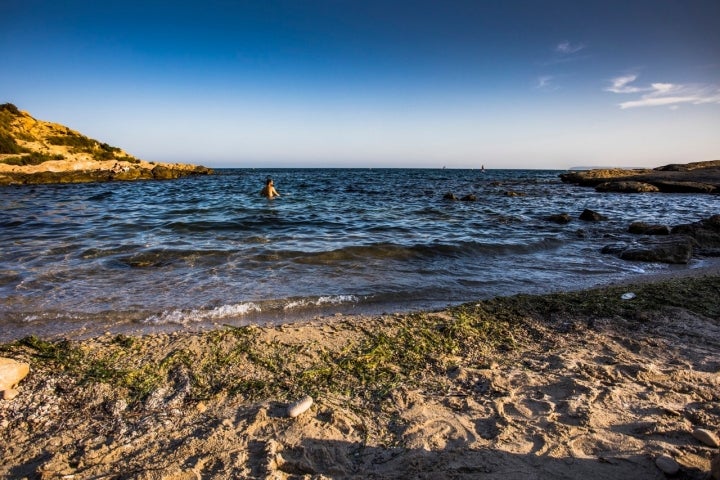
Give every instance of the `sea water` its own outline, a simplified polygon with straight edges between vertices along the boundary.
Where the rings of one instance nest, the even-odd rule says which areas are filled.
[[[681,194],[613,194],[561,183],[558,171],[422,169],[220,169],[213,175],[175,180],[2,187],[0,193],[0,342],[32,334],[45,336],[208,328],[224,325],[286,322],[336,314],[368,314],[438,308],[500,295],[549,292],[579,288],[672,268],[695,268],[699,259],[684,267],[628,262],[599,252],[605,244],[635,241],[626,228],[635,220],[672,225],[696,221],[718,212],[718,196]],[[258,193],[269,175],[282,196],[269,201]],[[589,223],[577,219],[586,207],[608,216],[608,221]],[[546,220],[549,215],[568,212],[574,220],[562,226]],[[459,198],[473,193],[477,201],[450,201],[443,196],[450,191]]]

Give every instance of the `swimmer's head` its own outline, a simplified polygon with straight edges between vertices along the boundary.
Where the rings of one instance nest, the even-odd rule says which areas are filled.
[[[270,185],[273,184],[273,181],[271,177],[267,177],[266,180],[266,185]]]

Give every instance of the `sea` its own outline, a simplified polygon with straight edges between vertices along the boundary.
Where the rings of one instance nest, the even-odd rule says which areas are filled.
[[[505,295],[547,293],[591,287],[647,274],[703,267],[703,259],[696,259],[684,266],[624,261],[600,252],[604,245],[638,241],[626,231],[633,220],[672,225],[697,221],[718,212],[718,196],[685,194],[614,194],[562,183],[556,170],[378,169],[217,169],[213,175],[166,181],[10,186],[0,188],[0,342],[6,342],[27,336],[80,338],[104,333],[119,334],[205,330],[227,325],[276,324],[356,314],[375,314],[429,310]],[[258,194],[269,175],[282,196],[271,201]],[[586,222],[577,218],[587,208],[609,217],[605,222]],[[567,212],[574,220],[562,225],[548,221],[547,216]],[[443,198],[450,192],[458,198],[474,194],[476,201],[454,201]]]

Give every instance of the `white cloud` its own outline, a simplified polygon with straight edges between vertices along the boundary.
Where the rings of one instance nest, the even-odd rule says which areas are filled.
[[[558,44],[555,49],[556,52],[565,55],[571,55],[580,51],[584,49],[585,45],[581,43],[575,44],[568,41],[565,41]]]
[[[554,77],[550,75],[545,75],[547,76],[542,76],[538,77],[537,82],[535,88],[540,89],[554,89],[555,87],[552,82],[553,82]]]
[[[638,86],[633,84],[637,79],[638,75],[630,74],[611,79],[611,86],[604,90],[618,94],[632,94],[641,93],[640,98],[620,103],[619,105],[621,109],[644,107],[669,106],[675,110],[679,104],[701,104],[716,103],[720,104],[720,86],[716,85],[691,84],[653,83],[648,86]]]

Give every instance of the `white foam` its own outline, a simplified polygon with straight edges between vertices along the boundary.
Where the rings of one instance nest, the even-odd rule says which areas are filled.
[[[175,324],[186,325],[192,323],[197,323],[210,320],[215,320],[232,317],[245,315],[251,312],[259,312],[262,310],[256,304],[250,302],[230,305],[225,305],[208,310],[197,309],[187,310],[177,310],[163,311],[162,313],[148,317],[143,323],[147,323],[159,325],[166,324]]]
[[[287,303],[283,308],[284,310],[288,310],[296,308],[300,308],[308,306],[320,306],[328,304],[335,305],[345,303],[353,303],[358,302],[358,297],[354,295],[337,295],[333,296],[323,296],[314,301],[307,299],[296,300]]]

